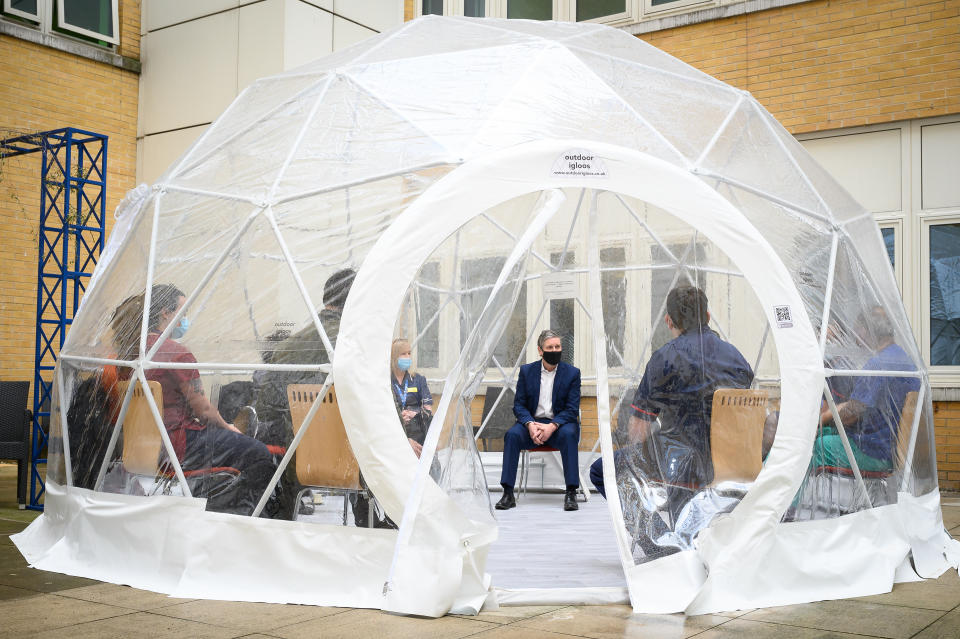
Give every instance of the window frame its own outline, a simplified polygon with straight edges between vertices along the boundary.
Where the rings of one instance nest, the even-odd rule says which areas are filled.
[[[102,49],[117,50],[120,45],[120,35],[119,12],[120,0],[111,0],[112,24],[114,33],[112,37],[78,27],[64,21],[62,8],[64,0],[38,0],[37,15],[29,14],[13,8],[11,4],[12,0],[3,0],[2,9],[0,19],[8,19],[13,18],[31,23],[22,26],[37,29],[40,33],[51,36],[60,37],[70,41],[83,42]],[[54,24],[54,14],[58,24]]]
[[[931,373],[937,373],[936,378],[931,381],[933,386],[946,386],[953,387],[960,386],[960,365],[951,366],[945,365],[932,365],[931,360],[931,347],[930,340],[932,336],[930,306],[930,232],[932,227],[953,224],[960,225],[960,211],[925,215],[920,222],[921,235],[920,257],[921,263],[928,268],[920,268],[920,293],[924,311],[920,329],[920,344],[923,357]]]
[[[643,8],[643,15],[646,17],[659,17],[665,15],[676,13],[684,13],[694,8],[704,8],[721,4],[720,0],[676,0],[669,3],[670,4],[656,6],[652,4],[652,0],[642,0]],[[732,1],[725,4],[735,4]]]
[[[631,24],[639,21],[642,17],[641,4],[641,0],[629,0],[625,0],[625,10],[619,13],[602,16],[581,22],[583,23],[596,23],[614,25]],[[576,20],[577,3],[582,0],[569,0],[567,21],[576,22],[580,22]],[[642,0],[644,3],[648,0]]]
[[[66,22],[64,6],[65,0],[56,0],[57,4],[57,10],[56,15],[57,21],[56,28],[71,33],[100,41],[109,43],[115,46],[119,45],[119,4],[120,0],[107,0],[110,4],[113,36],[109,36],[105,34],[89,30]]]
[[[904,223],[902,217],[877,216],[876,221],[881,231],[885,229],[892,229],[894,232],[894,265],[893,267],[896,281],[903,299],[904,283],[903,275],[904,267],[904,244],[903,240],[904,234]]]
[[[640,21],[642,17],[642,3],[648,0],[625,0],[625,11],[584,21],[584,23],[597,23],[615,25],[633,24]],[[552,20],[561,21],[576,22],[576,5],[579,0],[553,0]],[[485,17],[506,18],[509,0],[485,0]],[[464,0],[443,0],[443,16],[464,16]],[[414,4],[414,17],[420,17],[424,15],[422,11],[422,0],[417,0]],[[696,3],[701,4],[708,3],[712,4],[716,0],[690,0]]]
[[[30,14],[21,10],[12,8],[12,4],[13,0],[3,0],[2,9],[4,14],[7,14],[21,18],[38,24],[42,24],[44,19],[44,0],[37,0],[37,11],[36,15]]]
[[[462,0],[460,1],[461,12],[458,14],[454,13],[453,6],[457,0],[442,0],[442,5],[443,7],[442,12],[444,16],[462,15]],[[414,17],[418,18],[423,16],[423,0],[415,0],[414,5]]]
[[[930,281],[929,268],[930,248],[929,239],[930,227],[938,225],[955,223],[960,225],[960,201],[954,206],[924,209],[922,199],[922,131],[923,127],[954,123],[960,123],[960,114],[940,117],[914,120],[906,124],[910,127],[911,165],[911,204],[914,214],[914,226],[917,239],[913,244],[917,254],[914,261],[917,275],[914,281],[919,281],[918,302],[917,307],[919,311],[914,318],[915,328],[923,359],[931,375],[931,387],[960,388],[960,366],[935,366],[931,364],[930,353]]]

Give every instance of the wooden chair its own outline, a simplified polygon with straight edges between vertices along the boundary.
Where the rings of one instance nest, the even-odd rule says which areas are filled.
[[[347,525],[347,496],[351,494],[370,494],[360,483],[359,466],[348,441],[336,397],[335,387],[331,386],[319,407],[296,451],[295,469],[298,481],[302,487],[294,503],[298,504],[305,493],[312,489],[325,489],[344,493],[343,522]],[[321,392],[322,386],[310,384],[292,384],[287,386],[287,395],[294,432],[298,432],[317,396]],[[368,526],[374,523],[372,499],[368,516]]]
[[[164,494],[169,494],[178,480],[170,464],[159,465],[163,446],[162,439],[142,386],[134,381],[135,385],[122,429],[123,439],[121,462],[126,471],[155,483],[147,494],[153,494],[160,491]],[[232,467],[209,467],[182,471],[190,486],[191,494],[195,497],[209,497],[232,488],[240,480],[240,471]],[[156,381],[147,382],[159,412],[163,414],[162,385]],[[118,387],[120,397],[125,396],[130,381],[120,381]]]
[[[714,391],[710,429],[711,435],[711,452],[714,475],[711,487],[717,486],[723,482],[749,483],[755,480],[762,467],[762,440],[764,423],[766,416],[767,390],[721,388]]]
[[[714,478],[708,485],[693,483],[686,484],[665,482],[655,482],[661,491],[662,504],[658,511],[669,527],[673,527],[684,507],[698,491],[709,488],[729,497],[741,497],[746,491],[745,485],[754,482],[762,467],[762,439],[768,396],[767,391],[754,389],[717,388],[713,394],[710,427],[711,456]],[[635,535],[634,546],[638,545],[638,539]]]

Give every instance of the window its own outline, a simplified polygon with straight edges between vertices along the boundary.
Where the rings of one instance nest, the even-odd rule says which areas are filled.
[[[892,268],[896,269],[896,233],[894,227],[888,227],[884,228],[881,228],[881,232],[890,263]]]
[[[626,322],[626,275],[624,271],[601,271],[601,292],[604,318],[604,328],[606,336],[606,358],[608,367],[622,367],[625,344]],[[621,267],[626,266],[626,252],[624,247],[611,247],[600,249],[600,262],[602,268]]]
[[[644,0],[645,8],[645,13],[659,12],[673,10],[697,4],[704,4],[709,3],[702,0]]]
[[[893,219],[882,219],[878,221],[887,256],[892,267],[897,285],[901,292],[901,297],[903,292],[904,254],[904,239],[903,223],[902,219],[895,218]]]
[[[444,0],[421,0],[421,15],[444,15]]]
[[[576,346],[575,333],[575,299],[552,299],[550,303],[549,327],[561,335],[563,353],[562,361],[575,366],[575,350]],[[551,253],[550,260],[552,265],[561,269],[573,267],[575,263],[575,255],[571,252],[567,253],[561,265],[562,252]]]
[[[696,245],[695,251],[691,251],[690,243],[679,243],[667,247],[674,257],[681,260],[689,266],[681,269],[678,276],[677,269],[659,269],[651,271],[651,325],[653,329],[651,352],[661,347],[671,340],[672,336],[664,320],[666,298],[672,288],[679,286],[704,286],[700,273],[693,268],[696,264],[705,262],[705,247],[701,244]],[[651,264],[668,264],[674,261],[659,244],[651,246]]]
[[[575,0],[575,21],[587,21],[627,13],[627,8],[628,0]]]
[[[507,0],[507,18],[516,19],[551,20],[554,18],[553,9],[553,0]]]
[[[960,223],[947,223],[929,225],[929,297],[930,301],[929,336],[930,365],[935,366],[960,366]]]
[[[481,314],[495,282],[506,261],[505,257],[489,257],[464,260],[461,265],[460,280],[461,290],[467,291],[461,295],[461,304],[464,314],[460,322],[460,342],[462,347]],[[499,363],[503,366],[511,366],[520,358],[526,337],[526,315],[527,297],[526,284],[521,284],[519,295],[512,315],[493,353]]]
[[[641,0],[419,0],[414,4],[417,16],[432,14],[454,16],[481,17],[493,17],[517,19],[571,21],[594,21],[620,24],[638,21],[640,13]]]
[[[417,367],[422,368],[434,368],[439,367],[440,319],[436,316],[440,310],[440,292],[422,287],[417,292],[416,308],[417,354]],[[428,286],[438,286],[440,281],[440,270],[438,261],[424,264],[420,272],[419,282]]]
[[[119,0],[3,0],[3,16],[25,20],[38,27],[45,33],[58,33],[68,35],[103,45],[117,45],[119,41]]]
[[[463,15],[469,17],[486,17],[486,0],[463,0]]]
[[[39,10],[39,0],[3,0],[3,11],[8,14],[29,20],[39,22],[41,17]]]
[[[55,29],[69,32],[114,44],[118,44],[118,0],[57,0]]]

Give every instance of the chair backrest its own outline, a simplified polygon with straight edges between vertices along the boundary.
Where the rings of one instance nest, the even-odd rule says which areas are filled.
[[[135,384],[129,406],[123,424],[123,441],[122,462],[125,469],[130,473],[153,476],[157,474],[159,457],[162,447],[162,439],[142,386],[134,381],[123,381],[118,383],[118,389],[121,397],[125,396],[129,383]],[[163,415],[162,385],[156,381],[147,381],[159,412]]]
[[[502,439],[505,433],[517,422],[513,412],[514,392],[508,388],[489,386],[486,391],[481,418],[481,425],[487,420],[487,425],[481,434],[481,439],[486,440]],[[494,406],[499,396],[505,391],[506,395]],[[493,414],[488,421],[487,417],[493,410]]]
[[[906,457],[908,450],[910,437],[917,408],[918,391],[911,391],[906,394],[903,405],[898,429],[897,450],[897,468],[904,468]]]
[[[5,381],[0,383],[0,442],[21,443],[27,442],[29,438],[28,420],[26,419],[27,403],[30,385],[29,381]]]
[[[336,397],[335,387],[331,386],[319,407],[296,451],[296,472],[298,481],[305,486],[322,487],[350,490],[360,489],[359,467],[348,441]],[[289,384],[286,389],[294,431],[297,433],[321,389],[322,385],[302,384]]]
[[[755,480],[762,467],[762,439],[764,423],[766,416],[767,392],[762,389],[716,389],[713,397],[711,423],[711,451],[714,470],[714,484],[729,480],[746,482]]]

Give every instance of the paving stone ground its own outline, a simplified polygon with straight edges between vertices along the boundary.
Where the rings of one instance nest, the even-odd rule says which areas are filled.
[[[896,585],[891,593],[861,598],[701,616],[633,614],[629,606],[574,606],[506,607],[472,617],[448,616],[437,620],[404,617],[371,610],[175,599],[147,591],[31,569],[8,537],[26,527],[38,513],[18,510],[15,501],[16,465],[0,463],[0,637],[62,637],[66,639],[141,637],[152,639],[181,638],[335,638],[344,637],[526,639],[583,637],[605,639],[616,637],[726,639],[822,639],[826,638],[957,639],[960,635],[960,579],[952,569],[936,580]],[[951,534],[960,539],[960,499],[955,495],[944,495],[943,520]]]

